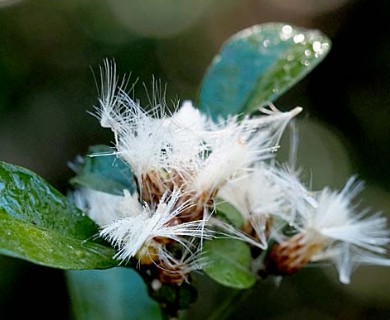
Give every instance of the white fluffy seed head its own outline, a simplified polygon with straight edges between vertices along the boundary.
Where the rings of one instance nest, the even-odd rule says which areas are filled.
[[[360,264],[367,264],[390,265],[390,260],[382,256],[386,251],[385,247],[390,241],[389,233],[386,219],[378,214],[368,216],[366,211],[358,212],[357,206],[353,204],[354,197],[361,191],[363,185],[352,177],[341,192],[330,191],[327,187],[318,195],[318,206],[310,209],[304,221],[303,232],[310,236],[308,241],[324,242],[324,251],[317,254],[312,260],[330,260],[334,262],[339,271],[341,282],[348,283],[350,275],[354,267]]]
[[[228,181],[238,175],[247,174],[255,164],[272,157],[279,146],[279,141],[284,130],[288,122],[296,115],[300,112],[301,108],[296,108],[292,111],[283,113],[272,106],[270,110],[264,109],[269,111],[269,115],[239,120],[237,117],[233,117],[220,124],[209,125],[211,129],[205,138],[208,148],[198,165],[197,174],[191,183],[191,188],[199,194],[208,191],[212,191],[221,187]]]
[[[142,247],[148,248],[155,247],[154,238],[165,238],[173,240],[180,244],[184,247],[190,249],[191,240],[187,239],[197,238],[204,239],[209,238],[213,235],[209,230],[205,229],[205,220],[193,221],[176,224],[171,224],[172,220],[180,215],[182,211],[188,208],[189,203],[184,203],[178,206],[176,205],[181,195],[179,191],[175,191],[169,196],[163,196],[155,210],[146,205],[138,213],[126,218],[120,219],[102,228],[100,235],[118,248],[118,252],[116,256],[119,260],[128,260],[136,255]]]
[[[272,228],[268,231],[267,226],[268,221],[277,218],[284,221],[290,225],[295,225],[297,220],[300,221],[299,216],[303,209],[307,207],[308,203],[312,204],[314,200],[305,187],[299,183],[296,175],[288,170],[276,167],[274,162],[268,164],[264,162],[255,166],[252,171],[244,175],[239,176],[225,184],[219,191],[219,196],[230,203],[243,214],[244,219],[251,224],[264,248],[268,240],[266,232],[279,239],[279,231]]]
[[[280,138],[288,122],[302,110],[298,107],[288,112],[281,112],[272,105],[259,110],[266,115],[251,118],[247,117],[239,121],[237,117],[233,117],[221,123],[214,123],[192,107],[189,101],[184,102],[181,109],[170,117],[166,117],[166,106],[164,94],[157,95],[154,84],[151,100],[151,111],[147,113],[125,93],[121,87],[117,88],[118,82],[115,65],[106,61],[102,73],[102,96],[100,100],[101,107],[99,113],[102,125],[111,127],[115,134],[117,154],[131,166],[137,177],[139,182],[143,174],[151,171],[168,170],[175,170],[179,172],[188,172],[189,181],[185,182],[189,191],[197,194],[212,193],[219,188],[236,174],[247,171],[257,162],[273,156],[274,151],[278,148]]]

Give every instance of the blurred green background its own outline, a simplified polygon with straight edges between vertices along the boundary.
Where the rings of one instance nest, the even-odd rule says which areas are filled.
[[[298,122],[301,134],[299,163],[304,169],[304,178],[316,189],[326,185],[341,188],[349,175],[356,173],[367,182],[367,187],[361,198],[363,205],[390,214],[390,80],[390,2],[381,0],[224,0],[55,0],[0,0],[0,160],[24,166],[38,173],[65,193],[72,173],[67,164],[79,154],[84,154],[90,144],[110,143],[112,139],[110,132],[99,127],[98,121],[88,113],[97,103],[97,90],[93,74],[98,75],[98,67],[106,57],[115,59],[120,73],[131,73],[131,80],[139,79],[134,96],[145,99],[142,83],[151,84],[152,74],[168,85],[167,94],[169,99],[196,99],[198,87],[208,64],[228,37],[245,27],[265,22],[278,21],[321,30],[333,40],[333,49],[327,58],[307,77],[276,102],[276,106],[286,110],[298,105],[305,109]],[[228,319],[390,319],[390,269],[372,267],[356,270],[349,286],[340,286],[334,269],[308,268],[276,285],[271,279],[266,281],[234,302],[237,308]],[[52,319],[70,319],[71,315],[65,279],[62,271],[38,266],[8,257],[0,257],[0,319],[16,319],[27,313],[29,318]],[[206,319],[217,309],[224,310],[229,303],[223,304],[230,292],[205,278],[197,275],[201,291],[199,301],[189,311],[189,319]]]

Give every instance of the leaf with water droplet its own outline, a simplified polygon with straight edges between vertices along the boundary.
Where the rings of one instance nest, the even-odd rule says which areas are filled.
[[[113,260],[114,250],[92,241],[98,233],[98,228],[95,223],[86,216],[65,197],[42,178],[27,169],[1,162],[0,164],[0,253],[20,258],[44,265],[66,269],[78,269],[109,268],[118,264]]]
[[[119,195],[123,195],[123,190],[126,189],[133,193],[135,189],[135,184],[132,171],[128,165],[115,155],[113,153],[113,149],[104,145],[96,145],[89,148],[87,156],[83,158],[82,162],[76,169],[77,175],[69,181],[73,184],[89,188],[108,193]]]
[[[251,113],[264,104],[274,101],[282,94],[309,73],[328,53],[331,44],[329,39],[319,31],[300,28],[280,23],[269,23],[253,26],[238,33],[227,41],[208,69],[201,86],[199,100],[200,109],[208,113],[215,119],[220,116],[225,117],[240,113]]]
[[[0,210],[0,253],[14,257],[20,258],[34,263],[57,268],[66,269],[101,269],[110,268],[118,265],[118,261],[111,259],[116,252],[112,249],[88,240],[82,240],[61,234],[51,230],[44,230],[27,222],[15,219],[2,210]]]
[[[233,239],[217,239],[205,242],[204,249],[204,257],[209,263],[203,268],[206,274],[219,283],[229,287],[240,289],[244,289],[252,287],[256,280],[250,269],[251,267],[251,255],[249,246],[241,241]]]

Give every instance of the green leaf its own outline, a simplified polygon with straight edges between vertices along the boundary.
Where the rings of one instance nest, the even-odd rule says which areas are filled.
[[[64,235],[84,240],[95,235],[98,230],[96,224],[86,216],[80,210],[58,191],[51,186],[41,177],[27,169],[10,164],[0,162],[0,208],[10,216],[15,219],[23,221],[44,229],[50,230]]]
[[[223,200],[219,199],[217,199],[216,208],[216,214],[221,217],[225,219],[230,223],[237,228],[241,228],[243,225],[245,221],[241,213],[231,204]]]
[[[205,242],[204,249],[204,254],[206,258],[210,263],[205,266],[204,270],[206,274],[219,283],[227,286],[239,289],[244,289],[252,287],[256,280],[255,276],[252,274],[250,269],[251,265],[251,256],[250,249],[244,242],[233,239],[217,239],[215,240]]]
[[[29,170],[13,165],[0,162],[0,253],[20,258],[43,265],[66,269],[108,268],[118,264],[113,260],[114,250],[95,243],[91,241],[98,232],[96,224],[77,208],[65,197],[51,186],[43,179]]]
[[[133,269],[117,268],[101,271],[92,270],[90,271],[67,271],[68,285],[71,297],[75,320],[113,319],[117,320],[134,319],[146,320],[153,319],[163,319],[157,303],[150,298],[147,293],[146,287],[141,277]]]
[[[295,84],[314,68],[326,55],[330,48],[330,40],[317,30],[308,30],[280,23],[268,23],[261,25],[257,25],[239,32],[227,41],[220,52],[214,59],[203,80],[200,90],[200,109],[210,114],[214,119],[220,116],[225,117],[243,112],[248,113],[252,112],[262,105],[274,101],[283,93]]]
[[[135,184],[132,171],[129,166],[113,154],[113,149],[107,146],[101,145],[97,145],[89,147],[88,156],[83,158],[83,163],[77,171],[77,176],[71,179],[70,182],[74,184],[104,192],[119,195],[123,195],[123,190],[126,189],[133,193],[135,189]]]
[[[0,210],[0,253],[11,256],[27,260],[42,265],[64,269],[101,269],[110,268],[118,265],[118,261],[111,259],[115,253],[113,249],[88,241],[81,240],[71,237],[49,230],[44,230],[27,222],[21,221],[10,216],[2,210]]]

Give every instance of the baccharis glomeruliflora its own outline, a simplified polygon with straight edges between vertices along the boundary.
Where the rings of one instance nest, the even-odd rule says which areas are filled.
[[[380,255],[386,252],[384,247],[389,241],[385,219],[377,215],[366,218],[366,212],[359,213],[351,201],[362,185],[352,179],[340,193],[325,189],[320,192],[312,192],[299,181],[298,174],[284,166],[278,166],[274,158],[282,134],[290,120],[302,111],[297,107],[287,112],[281,112],[271,105],[259,109],[261,115],[231,116],[216,122],[193,107],[192,102],[186,101],[171,114],[162,95],[159,99],[153,97],[151,106],[147,112],[125,92],[126,80],[118,81],[115,64],[105,61],[101,74],[101,95],[96,112],[102,126],[113,130],[115,141],[114,154],[131,167],[138,190],[132,194],[125,189],[122,196],[107,195],[97,191],[83,189],[77,192],[75,197],[80,206],[101,226],[100,236],[109,241],[117,250],[116,258],[124,262],[135,258],[139,267],[155,266],[161,281],[176,284],[188,279],[186,274],[195,269],[201,269],[204,261],[202,254],[203,240],[220,236],[240,239],[252,246],[257,246],[264,254],[264,269],[269,273],[281,275],[291,274],[312,261],[325,260],[334,261],[339,270],[341,282],[347,282],[353,266],[360,263],[390,265],[389,260]],[[237,229],[213,214],[217,197],[233,205],[241,214],[245,222],[241,229]]]

